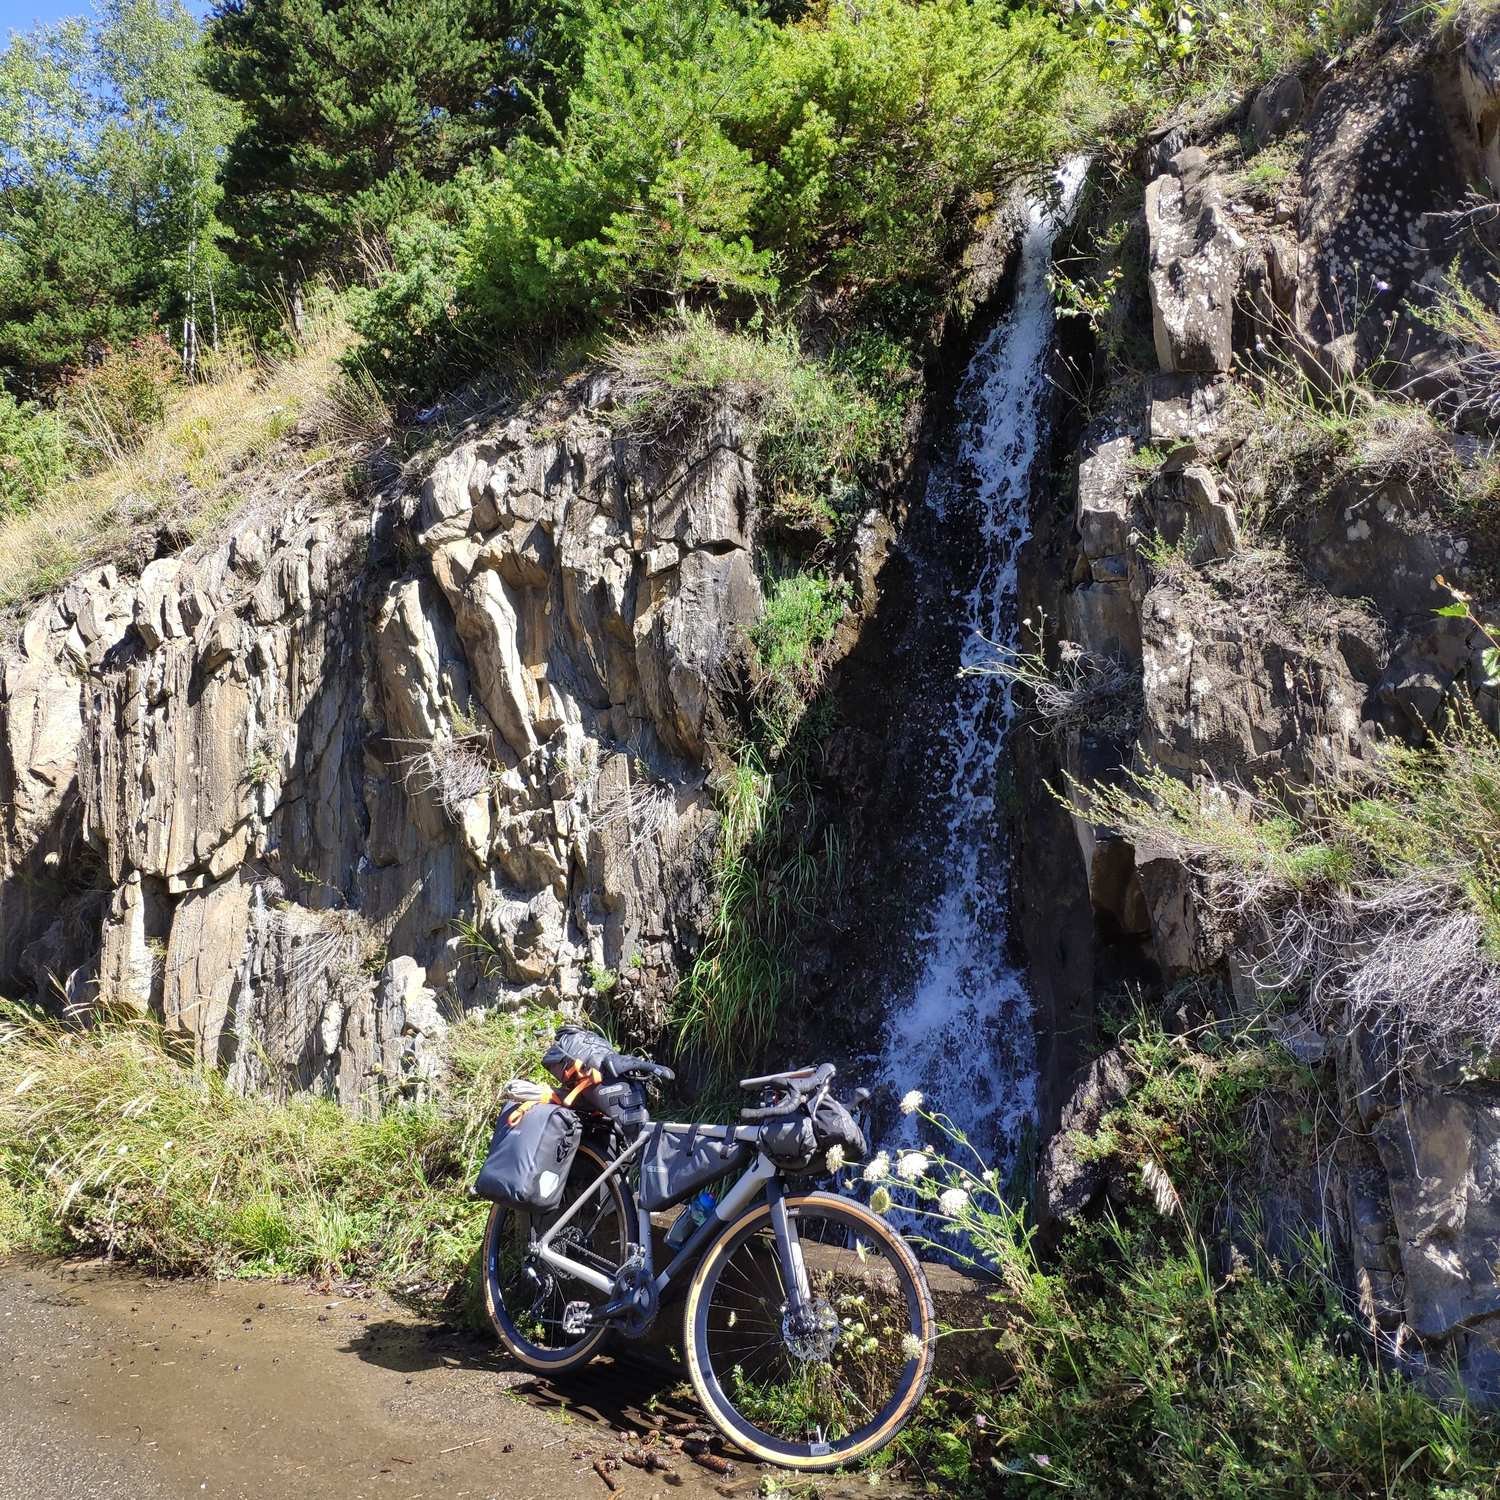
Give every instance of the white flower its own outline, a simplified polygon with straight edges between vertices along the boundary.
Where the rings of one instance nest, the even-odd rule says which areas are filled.
[[[885,1188],[881,1187],[875,1190],[870,1201],[870,1207],[877,1214],[885,1214],[892,1208],[893,1201],[889,1192]]]
[[[900,1109],[903,1115],[910,1115],[920,1109],[923,1102],[923,1094],[917,1090],[911,1090],[904,1095],[900,1103]]]
[[[844,1151],[841,1145],[835,1144],[828,1149],[825,1160],[826,1170],[830,1173],[837,1173],[844,1164]]]
[[[941,1213],[950,1218],[955,1217],[966,1207],[969,1201],[969,1194],[962,1187],[949,1187],[939,1195],[938,1206]]]
[[[896,1167],[896,1173],[903,1181],[914,1182],[921,1179],[928,1172],[929,1162],[927,1155],[921,1151],[904,1152],[899,1158]]]
[[[887,1151],[881,1150],[866,1164],[863,1170],[863,1179],[868,1182],[877,1182],[888,1176],[890,1171],[890,1159]]]
[[[903,1335],[901,1346],[903,1356],[909,1360],[919,1358],[922,1352],[922,1342],[915,1334],[909,1332]]]

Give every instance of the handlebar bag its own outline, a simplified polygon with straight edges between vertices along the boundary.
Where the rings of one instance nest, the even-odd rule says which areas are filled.
[[[480,1198],[546,1212],[557,1208],[583,1133],[575,1111],[547,1101],[507,1106],[497,1123],[485,1162],[473,1187],[474,1194]]]
[[[867,1145],[862,1130],[848,1108],[826,1093],[812,1109],[802,1108],[787,1116],[769,1121],[761,1126],[758,1143],[762,1151],[785,1170],[807,1170],[821,1167],[831,1146],[839,1146],[847,1159],[862,1159],[867,1153]]]
[[[755,1152],[751,1143],[705,1133],[703,1127],[695,1126],[673,1128],[657,1124],[644,1148],[640,1171],[639,1200],[648,1212],[656,1212],[686,1200],[702,1187],[749,1161]]]

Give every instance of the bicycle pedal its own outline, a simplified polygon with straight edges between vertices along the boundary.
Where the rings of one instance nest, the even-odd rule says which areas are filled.
[[[591,1316],[592,1310],[587,1300],[569,1301],[565,1306],[562,1319],[563,1334],[570,1336],[578,1336],[588,1331],[591,1325]]]

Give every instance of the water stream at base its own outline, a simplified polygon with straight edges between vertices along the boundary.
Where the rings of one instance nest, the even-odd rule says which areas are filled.
[[[940,745],[947,790],[930,798],[935,826],[927,854],[939,863],[935,893],[918,933],[912,981],[891,999],[879,1075],[899,1095],[916,1088],[952,1118],[981,1153],[1005,1171],[1024,1127],[1036,1114],[1037,1070],[1031,1001],[1023,975],[1005,956],[1010,899],[1008,857],[997,832],[996,791],[1015,710],[1010,683],[990,675],[959,678]],[[977,574],[951,625],[965,636],[965,665],[989,655],[983,641],[1017,644],[1018,553],[1030,535],[1030,473],[1041,446],[1054,315],[1047,277],[1054,239],[1082,183],[1086,162],[1077,158],[1059,173],[1060,205],[1031,207],[1023,230],[1012,306],[974,353],[957,391],[960,435],[955,455],[931,470],[925,502],[939,523],[963,524],[963,541],[979,550]],[[908,1126],[905,1142],[919,1138]]]

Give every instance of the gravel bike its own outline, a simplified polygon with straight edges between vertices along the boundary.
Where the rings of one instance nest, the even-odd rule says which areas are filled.
[[[818,1121],[829,1107],[853,1121],[831,1096],[832,1064],[742,1080],[761,1097],[734,1126],[653,1122],[647,1107],[647,1083],[672,1079],[671,1069],[614,1053],[614,1076],[577,1099],[584,1134],[556,1208],[548,1212],[496,1203],[482,1244],[486,1309],[500,1339],[521,1364],[556,1376],[589,1362],[613,1333],[637,1339],[652,1326],[668,1296],[685,1283],[683,1341],[693,1387],[712,1420],[729,1439],[755,1458],[802,1470],[832,1469],[878,1451],[903,1427],[923,1395],[933,1360],[934,1316],[931,1294],[919,1262],[899,1233],[865,1205],[834,1192],[800,1190],[797,1171],[826,1165],[826,1152],[804,1121]],[[734,1176],[703,1221],[658,1272],[653,1251],[652,1210]],[[786,1147],[798,1135],[815,1140],[815,1161]]]

